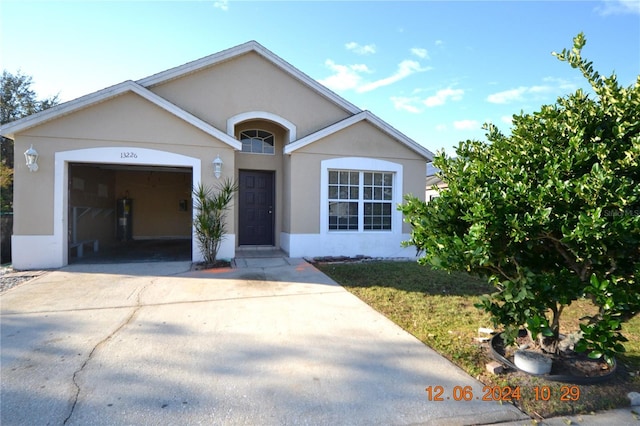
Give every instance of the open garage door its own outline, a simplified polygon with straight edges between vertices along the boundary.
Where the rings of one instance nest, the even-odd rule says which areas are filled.
[[[85,262],[90,263],[192,260],[192,208],[191,193],[193,182],[193,171],[188,167],[143,166],[112,164],[82,163],[69,163],[68,222],[68,255],[69,263]]]

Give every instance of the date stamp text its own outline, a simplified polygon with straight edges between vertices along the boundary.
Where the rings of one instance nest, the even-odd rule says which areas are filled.
[[[444,401],[448,400],[461,401],[470,401],[474,400],[491,401],[506,401],[519,400],[523,397],[519,386],[514,387],[504,386],[483,386],[481,394],[474,393],[474,389],[470,386],[455,386],[449,391],[442,386],[437,385],[425,387],[428,401]],[[548,386],[535,386],[532,388],[533,394],[533,399],[537,401],[548,401],[555,399],[568,402],[573,401],[578,401],[580,398],[580,388],[574,385],[572,386],[561,386],[559,394]]]

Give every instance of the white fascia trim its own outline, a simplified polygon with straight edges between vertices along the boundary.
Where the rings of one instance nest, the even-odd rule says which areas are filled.
[[[361,109],[346,100],[312,78],[307,75],[258,43],[255,42],[254,50],[273,63],[296,78],[309,87],[340,106],[351,114],[356,114],[362,111]]]
[[[370,111],[364,111],[365,115],[365,119],[386,133],[390,135],[418,154],[424,157],[428,161],[433,161],[434,155],[431,151],[419,144],[378,117]]]
[[[320,235],[324,235],[327,239],[336,238],[340,238],[345,235],[351,235],[355,238],[359,238],[359,236],[369,234],[387,235],[400,234],[402,231],[402,226],[403,222],[402,213],[395,208],[396,205],[402,202],[403,194],[403,168],[402,164],[374,158],[354,157],[342,157],[321,161],[320,192]],[[328,226],[328,214],[329,210],[328,191],[328,169],[348,170],[357,171],[371,171],[390,172],[394,173],[393,191],[392,200],[393,205],[390,231],[329,231]]]
[[[152,75],[136,81],[139,84],[145,87],[158,85],[183,76],[228,60],[254,50],[254,45],[258,43],[254,41],[250,41],[243,44],[203,57]]]
[[[364,112],[352,116],[333,124],[294,142],[286,146],[285,145],[284,154],[290,154],[297,150],[318,140],[328,136],[334,133],[350,126],[364,119]]]
[[[380,119],[369,111],[363,111],[359,113],[318,131],[284,147],[284,154],[291,154],[295,151],[303,147],[364,120],[368,121],[379,129],[397,140],[415,152],[423,157],[428,161],[432,161],[434,156],[432,152],[417,143]]]
[[[2,135],[13,138],[16,133],[46,122],[110,99],[128,92],[132,92],[199,129],[208,134],[222,141],[237,150],[241,150],[241,143],[234,138],[230,137],[223,132],[136,83],[132,81],[127,81],[82,97],[72,101],[59,105],[9,124],[2,127]]]
[[[249,120],[260,119],[268,120],[276,123],[287,129],[289,134],[289,144],[297,139],[297,128],[295,124],[284,118],[275,114],[263,111],[252,111],[238,114],[232,117],[227,120],[227,135],[235,139],[235,126],[239,123]]]
[[[188,167],[192,168],[192,180],[193,188],[197,188],[201,182],[202,168],[200,159],[170,152],[136,147],[100,147],[58,152],[55,153],[54,178],[54,232],[52,240],[56,249],[62,251],[55,254],[55,258],[60,259],[62,267],[68,263],[67,251],[68,241],[68,211],[66,207],[68,202],[68,164],[73,162],[163,166]],[[196,261],[201,258],[195,227],[192,227],[192,260]],[[195,223],[197,209],[193,207],[192,223]],[[133,153],[137,155],[123,158],[122,152]]]
[[[229,136],[223,132],[211,125],[173,104],[163,98],[143,87],[135,83],[131,82],[133,84],[132,91],[188,123],[208,134],[218,139],[237,150],[241,150],[242,146],[241,142],[234,138]]]
[[[109,99],[119,95],[131,89],[130,80],[124,82],[58,105],[48,109],[15,121],[2,126],[2,135],[6,137],[13,138],[16,133],[54,119]]]
[[[255,52],[297,79],[307,86],[318,92],[350,113],[355,114],[362,110],[344,99],[302,72],[267,49],[256,41],[250,41],[245,43],[205,57],[187,63],[139,80],[136,82],[145,87],[157,85],[166,82],[231,59],[252,51]]]

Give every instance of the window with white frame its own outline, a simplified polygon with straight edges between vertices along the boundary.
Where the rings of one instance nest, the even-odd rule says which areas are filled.
[[[273,134],[269,132],[261,130],[247,130],[240,132],[240,138],[242,145],[242,152],[264,154],[275,154],[275,148],[274,143],[275,139]]]
[[[328,230],[333,231],[388,231],[392,229],[393,185],[394,173],[390,172],[357,171],[349,170],[328,170]]]

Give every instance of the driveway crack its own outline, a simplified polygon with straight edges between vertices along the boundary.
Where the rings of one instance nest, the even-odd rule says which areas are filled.
[[[141,296],[144,291],[156,281],[153,279],[139,289],[136,299],[136,304],[130,315],[113,331],[103,339],[96,344],[89,353],[88,357],[82,364],[79,369],[73,373],[72,380],[74,386],[76,390],[73,396],[73,401],[71,405],[70,412],[64,420],[62,425],[65,425],[69,422],[73,415],[81,392],[81,388],[78,382],[78,378],[88,364],[92,359],[98,350],[114,337],[118,332],[131,323],[131,322],[142,307]]]

